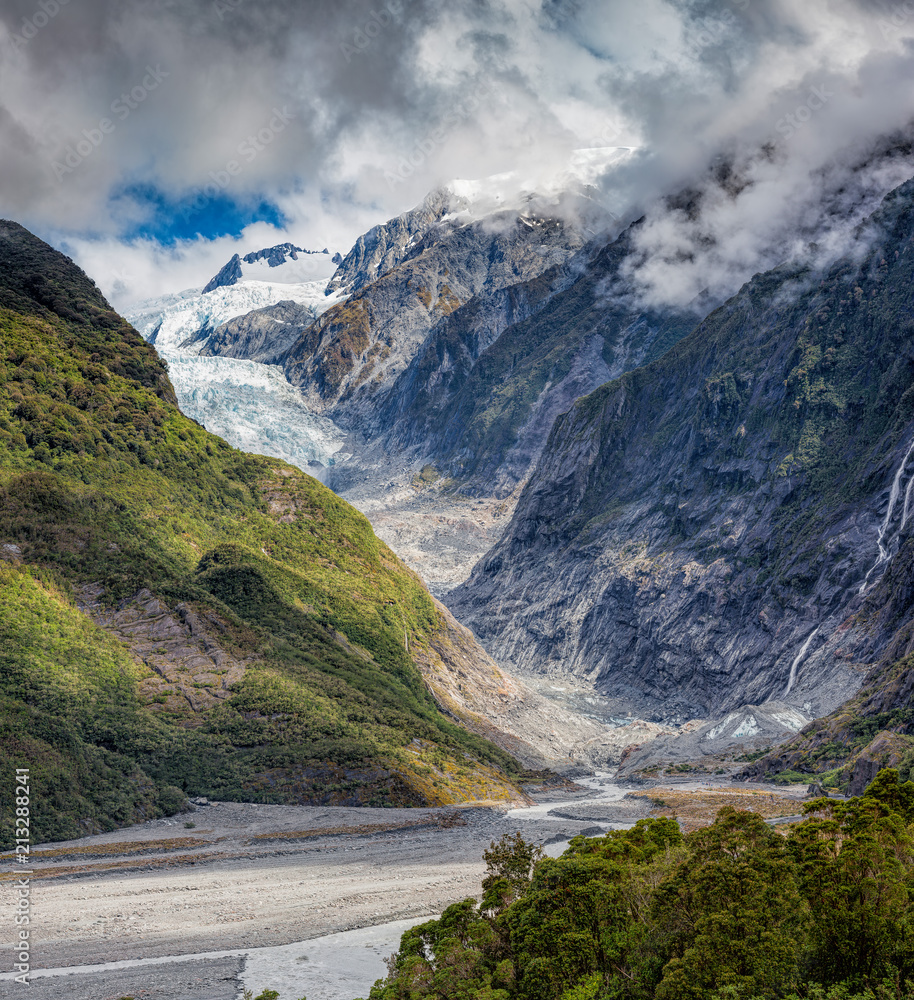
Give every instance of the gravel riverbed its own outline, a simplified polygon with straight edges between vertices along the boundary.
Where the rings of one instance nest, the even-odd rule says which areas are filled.
[[[159,1000],[237,1000],[243,989],[278,989],[282,1000],[347,1000],[366,995],[406,928],[479,891],[484,869],[481,852],[495,839],[518,830],[556,856],[564,850],[570,837],[629,826],[647,813],[649,802],[625,797],[627,789],[601,776],[582,780],[584,788],[539,794],[537,805],[515,809],[483,805],[449,809],[391,809],[279,806],[227,803],[200,804],[194,812],[80,840],[34,848],[32,884],[33,982],[28,988],[12,981],[12,933],[0,936],[0,997],[28,997],[32,1000]],[[0,927],[13,928],[15,865],[0,861]]]

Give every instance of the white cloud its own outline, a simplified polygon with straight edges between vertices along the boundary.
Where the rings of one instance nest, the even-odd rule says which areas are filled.
[[[561,170],[576,146],[639,145],[637,160],[606,175],[604,188],[616,214],[628,218],[654,207],[642,234],[646,265],[635,281],[647,297],[686,299],[702,286],[725,291],[788,248],[796,229],[829,240],[816,223],[844,186],[872,202],[909,167],[884,162],[857,169],[878,135],[908,126],[914,16],[858,0],[640,0],[492,0],[444,5],[428,0],[345,0],[338,4],[245,0],[221,16],[210,1],[73,0],[17,52],[11,37],[36,8],[30,0],[7,0],[0,15],[0,211],[69,248],[117,303],[202,282],[234,252],[285,239],[344,250],[369,226],[411,207],[443,180],[517,170],[530,182]],[[150,185],[171,200],[195,196],[234,158],[243,166],[225,191],[240,198],[270,196],[290,220],[286,232],[251,227],[237,240],[194,240],[169,249],[143,241],[123,243],[125,222],[142,220],[150,205],[111,197],[131,185]],[[54,165],[68,146],[86,142],[122,95],[142,85],[149,66],[168,74],[71,172],[56,177]],[[696,183],[704,189],[701,221],[655,209],[659,199]],[[249,161],[238,149],[270,121],[276,107],[291,110],[291,124]],[[824,86],[835,94],[787,137],[777,124],[808,104],[811,88]],[[723,156],[749,183],[738,196],[703,178]],[[778,144],[771,157],[760,155],[766,142]],[[405,160],[412,169],[392,183]]]
[[[171,246],[164,246],[152,240],[125,242],[109,236],[93,238],[61,236],[55,243],[61,250],[74,258],[86,272],[92,276],[115,307],[122,313],[140,301],[167,293],[204,286],[236,252],[243,255],[252,249],[272,246],[282,242],[292,241],[306,249],[323,250],[327,244],[318,239],[310,239],[307,232],[286,232],[265,223],[257,223],[245,228],[238,238],[225,237],[213,240],[200,238],[180,241]],[[330,253],[336,252],[333,246],[329,246]]]

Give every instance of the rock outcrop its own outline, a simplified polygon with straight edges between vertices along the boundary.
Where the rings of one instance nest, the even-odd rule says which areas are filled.
[[[444,188],[430,193],[420,206],[385,223],[374,227],[360,237],[346,256],[334,261],[339,266],[328,285],[328,292],[355,293],[393,269],[408,254],[412,247],[447,215],[466,207],[466,202]]]
[[[279,352],[288,349],[315,320],[315,311],[312,305],[287,300],[249,312],[229,320],[210,332],[198,352],[198,356],[216,356],[263,362],[267,362]]]
[[[189,707],[193,712],[203,712],[230,697],[232,685],[242,679],[248,661],[234,657],[223,648],[216,637],[227,627],[212,611],[199,612],[183,602],[171,609],[145,588],[111,608],[103,603],[104,590],[98,586],[85,586],[79,594],[78,607],[128,648],[137,660],[146,666],[151,674],[139,682],[138,689],[142,697],[149,700],[152,710],[179,712]]]
[[[202,290],[204,295],[219,288],[235,285],[245,277],[245,265],[266,264],[267,272],[256,276],[264,280],[276,280],[269,269],[278,269],[282,272],[290,271],[289,263],[299,261],[301,257],[318,257],[325,254],[328,261],[333,262],[326,248],[320,251],[307,250],[290,243],[283,243],[272,247],[251,252],[243,256],[235,254],[206,285]],[[284,276],[279,281],[289,280]]]
[[[529,220],[512,213],[500,213],[482,221],[463,224],[457,219],[442,221],[411,244],[400,261],[329,310],[302,334],[298,342],[273,360],[281,364],[290,382],[299,387],[315,411],[329,413],[337,422],[366,433],[376,422],[380,404],[398,377],[406,370],[432,330],[480,292],[492,293],[537,276],[570,256],[584,244],[583,236],[573,226],[556,220]]]

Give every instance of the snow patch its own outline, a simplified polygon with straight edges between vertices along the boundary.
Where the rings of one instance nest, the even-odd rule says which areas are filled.
[[[757,734],[762,729],[758,721],[754,715],[746,715],[737,729],[731,734],[733,738],[745,738]]]
[[[725,719],[712,729],[705,735],[704,739],[708,741],[714,740],[720,737],[735,720],[736,722],[737,714],[730,714]]]
[[[787,710],[771,713],[771,718],[786,728],[792,731],[797,732],[805,726],[810,721],[809,718],[798,712]]]
[[[313,253],[300,255],[297,260],[289,258],[281,265],[271,266],[265,258],[249,263],[242,260],[241,269],[242,273],[237,282],[249,282],[254,281],[278,284],[296,284],[316,282],[325,285],[337,268],[329,254]]]
[[[760,732],[762,727],[754,714],[749,713],[741,716],[741,713],[737,712],[729,715],[703,736],[704,741],[713,741],[728,733],[730,738],[735,739],[747,738]]]

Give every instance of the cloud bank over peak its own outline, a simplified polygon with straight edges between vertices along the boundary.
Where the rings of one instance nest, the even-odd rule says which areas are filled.
[[[345,250],[362,231],[417,204],[428,191],[455,177],[477,178],[514,171],[528,184],[548,185],[580,147],[638,146],[638,154],[606,171],[599,183],[608,206],[623,221],[655,208],[640,233],[646,264],[635,280],[646,299],[689,299],[698,287],[722,291],[789,248],[790,234],[815,237],[815,216],[825,207],[876,199],[909,168],[904,155],[887,156],[879,137],[907,135],[914,56],[914,1],[886,6],[862,0],[786,0],[553,0],[341,0],[7,0],[0,12],[0,209],[71,251],[119,304],[194,284],[231,255],[285,240]],[[688,187],[701,202],[700,219],[670,198]]]

